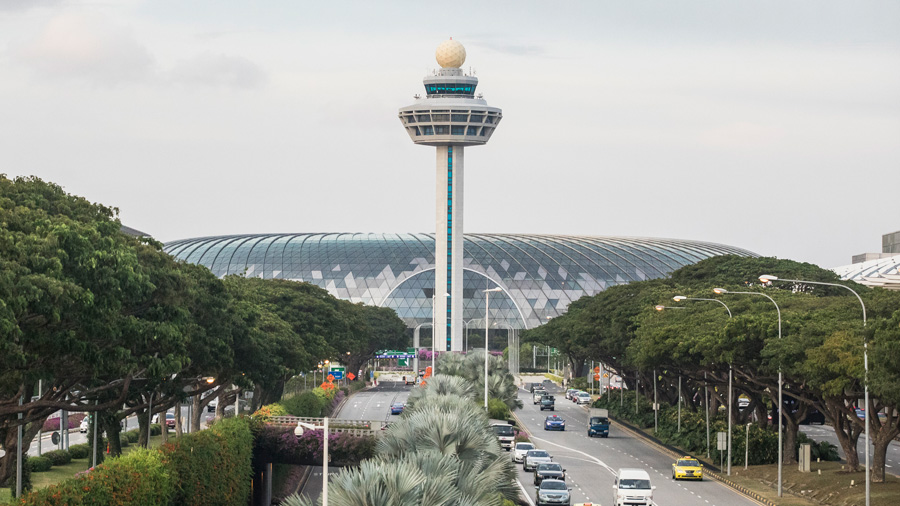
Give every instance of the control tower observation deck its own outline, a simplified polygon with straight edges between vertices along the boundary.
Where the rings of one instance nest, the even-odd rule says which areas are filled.
[[[485,100],[475,93],[478,81],[475,76],[465,74],[461,68],[466,58],[465,48],[457,41],[451,39],[439,44],[436,53],[436,59],[441,68],[423,79],[426,93],[424,97],[417,95],[414,104],[399,109],[399,118],[414,143],[436,147],[436,224],[435,247],[434,335],[437,350],[461,351],[463,347],[463,207],[464,147],[486,144],[502,117],[501,109],[488,106]]]

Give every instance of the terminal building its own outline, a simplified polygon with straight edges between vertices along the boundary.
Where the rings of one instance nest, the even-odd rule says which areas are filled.
[[[893,290],[900,290],[900,231],[882,235],[882,252],[864,253],[853,256],[851,264],[832,269],[843,279],[854,281],[867,286],[878,287]]]
[[[679,268],[713,256],[729,254],[755,256],[751,251],[718,244],[696,241],[644,238],[505,234],[466,234],[463,239],[462,319],[465,330],[484,329],[485,300],[483,290],[499,287],[501,291],[490,295],[491,327],[521,329],[534,327],[565,312],[568,305],[583,296],[596,294],[611,286],[666,276]],[[171,241],[164,250],[178,259],[208,267],[216,276],[239,275],[269,279],[286,279],[314,283],[340,299],[393,308],[411,329],[431,325],[435,278],[435,240],[433,234],[419,233],[398,234],[376,233],[300,233],[219,236]]]

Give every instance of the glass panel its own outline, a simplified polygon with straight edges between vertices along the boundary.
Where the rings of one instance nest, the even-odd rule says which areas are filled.
[[[484,115],[480,115],[472,114],[471,117],[470,122],[475,123],[482,123],[484,119]]]
[[[452,114],[451,118],[453,122],[467,122],[468,118],[468,114]]]
[[[450,115],[448,114],[433,114],[432,116],[432,120],[436,122],[439,121],[450,121]]]

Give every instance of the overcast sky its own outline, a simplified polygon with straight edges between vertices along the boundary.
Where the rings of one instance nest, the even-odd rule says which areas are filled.
[[[421,78],[435,67],[434,48],[450,36],[464,44],[488,104],[503,108],[504,119],[488,145],[466,151],[465,230],[472,232],[645,236],[711,241],[831,267],[849,263],[852,254],[880,251],[882,234],[900,229],[900,1],[733,2],[729,1],[410,2],[124,0],[120,1],[0,0],[0,174],[37,176],[62,185],[67,191],[120,209],[122,222],[164,241],[209,235],[274,232],[434,232],[434,148],[413,145],[396,116],[423,89]]]

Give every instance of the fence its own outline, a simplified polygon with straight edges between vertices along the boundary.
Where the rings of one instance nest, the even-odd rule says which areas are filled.
[[[329,418],[329,433],[345,433],[360,436],[381,436],[383,429],[387,428],[388,422],[383,421],[351,420]],[[268,425],[297,427],[298,422],[302,422],[318,426],[323,425],[323,418],[288,416],[274,416],[268,424]]]

